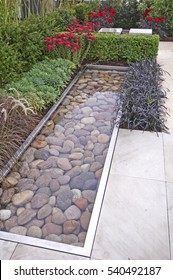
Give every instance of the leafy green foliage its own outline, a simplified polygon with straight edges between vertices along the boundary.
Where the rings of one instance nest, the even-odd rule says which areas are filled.
[[[7,83],[13,79],[17,79],[20,77],[19,73],[21,73],[23,71],[25,62],[23,61],[20,53],[15,49],[14,49],[12,45],[9,45],[4,42],[1,39],[0,41],[0,85],[3,85]]]
[[[139,1],[135,0],[122,0],[119,5],[116,7],[117,13],[116,17],[114,19],[114,27],[120,27],[124,29],[136,28],[138,23],[140,19],[140,14],[138,10]]]
[[[173,35],[173,1],[171,0],[154,0],[153,8],[157,16],[164,16],[166,18],[166,22],[168,35]]]
[[[79,19],[79,22],[82,23],[85,21],[88,21],[89,17],[88,13],[90,12],[90,6],[85,3],[78,3],[80,4],[76,4],[74,8],[76,13],[76,18]]]
[[[4,25],[4,24],[12,22],[17,21],[17,17],[16,16],[17,12],[16,1],[14,0],[6,1],[8,0],[0,0],[0,25]]]
[[[56,102],[62,91],[65,87],[67,83],[70,79],[70,75],[71,75],[74,68],[75,67],[73,63],[67,60],[61,59],[55,60],[45,60],[34,65],[32,69],[28,72],[24,74],[21,80],[12,83],[7,86],[8,90],[10,89],[14,89],[13,92],[14,96],[16,93],[16,89],[20,94],[20,96],[24,97],[31,105],[36,112],[44,108],[48,105]]]
[[[30,16],[30,18],[22,20],[19,24],[7,24],[1,27],[0,34],[0,86],[3,87],[7,83],[14,80],[19,79],[22,73],[30,70],[32,65],[39,61],[43,60],[48,53],[45,53],[44,38],[48,36],[51,36],[52,32],[59,32],[65,30],[71,20],[75,17],[73,12],[61,9],[56,12],[51,13],[46,16],[48,17],[34,16]]]
[[[144,14],[147,9],[152,7],[154,2],[154,0],[143,0],[139,2],[137,10],[139,11],[141,16],[143,17]]]
[[[114,8],[116,11],[116,15],[113,19],[113,27],[120,27],[126,29],[133,28],[137,27],[137,23],[139,22],[140,17],[140,13],[138,10],[139,1],[137,0],[107,0],[105,1],[100,1],[100,4],[95,7],[96,9],[94,10],[89,10],[92,11],[97,11],[97,8],[99,6],[100,6],[102,11],[103,10],[106,8]]]
[[[126,34],[120,36],[118,35],[102,33],[99,33],[95,35],[97,39],[93,43],[93,47],[91,48],[87,57],[95,61],[121,61],[130,62],[134,61],[138,61],[145,58],[156,58],[158,51],[159,39],[159,35],[124,35]]]
[[[160,17],[164,17],[165,19],[166,30],[164,27],[164,31],[166,31],[167,36],[173,36],[173,1],[171,0],[143,0],[138,6],[138,11],[140,12],[142,19],[146,9],[151,8],[152,8],[152,11],[151,16]]]
[[[123,94],[121,97],[123,106],[122,111],[122,116],[120,122],[121,126],[129,129],[133,129],[146,130],[158,132],[167,132],[167,128],[165,125],[166,108],[164,105],[166,97],[166,91],[162,89],[161,84],[163,80],[162,76],[163,72],[161,68],[157,63],[155,59],[146,59],[141,61],[130,64],[123,87]]]
[[[55,31],[56,32],[55,28],[58,26],[59,31],[63,31],[69,26],[70,22],[76,18],[76,14],[74,9],[59,8],[59,9],[54,12],[48,14],[47,16],[44,20],[46,25],[48,25],[51,31]]]

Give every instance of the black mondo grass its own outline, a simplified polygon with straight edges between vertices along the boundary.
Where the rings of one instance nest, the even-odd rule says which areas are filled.
[[[166,123],[167,109],[165,106],[165,101],[167,98],[167,89],[163,89],[162,85],[163,77],[164,72],[161,67],[156,61],[155,59],[146,59],[141,61],[130,64],[123,86],[121,99],[122,109],[122,116],[119,122],[121,128],[126,128],[132,130],[134,129],[146,131],[163,132],[168,133],[168,127],[164,124]]]

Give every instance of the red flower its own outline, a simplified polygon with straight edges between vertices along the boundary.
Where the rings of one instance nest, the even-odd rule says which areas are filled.
[[[107,20],[109,23],[112,23],[113,19],[112,21],[112,18],[108,17]]]
[[[104,13],[107,13],[109,10],[108,6],[106,9],[105,7]]]
[[[160,17],[160,22],[164,22],[165,20],[165,18],[164,17]]]
[[[148,8],[147,10],[146,8],[146,11],[144,15],[144,18],[146,18],[152,10],[152,8]]]
[[[152,19],[154,18],[151,17],[147,18],[147,20],[148,22],[152,22],[154,20]]]
[[[61,39],[58,39],[57,42],[59,45],[63,45],[64,43],[65,42]]]
[[[44,39],[44,43],[45,42],[51,43],[52,42],[52,38],[48,37]]]
[[[115,9],[112,8],[110,11],[110,16],[114,17],[115,15]]]
[[[98,13],[96,12],[89,12],[89,15],[91,15],[91,18],[97,18],[98,17]]]
[[[47,43],[47,49],[51,51],[52,50],[54,50],[57,45],[63,45],[64,47],[72,52],[75,52],[82,48],[82,46],[78,43],[85,37],[88,41],[92,41],[96,39],[91,33],[95,31],[95,27],[100,27],[100,26],[91,22],[85,22],[82,24],[80,24],[78,19],[75,19],[75,20],[71,22],[69,29],[68,27],[67,30],[69,32],[57,34],[54,33],[54,37],[49,37],[44,39],[45,43]]]
[[[160,18],[155,18],[155,22],[157,23],[160,22]]]
[[[98,16],[101,17],[103,16],[103,12],[98,12]]]
[[[49,45],[47,46],[48,50],[53,50],[54,48],[54,46],[53,45]]]
[[[71,44],[66,43],[68,44],[64,45],[67,47],[65,48],[71,48]]]

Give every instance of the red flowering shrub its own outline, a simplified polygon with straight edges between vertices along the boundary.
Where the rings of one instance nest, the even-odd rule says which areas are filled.
[[[99,25],[92,22],[87,22],[87,21],[82,24],[79,23],[78,19],[73,20],[70,25],[67,29],[67,32],[64,33],[54,34],[54,37],[48,37],[44,39],[44,41],[47,45],[47,50],[51,51],[56,50],[58,46],[58,53],[59,53],[61,57],[70,59],[71,60],[76,64],[80,64],[84,58],[85,58],[90,47],[90,42],[91,42],[97,38],[91,34],[96,31],[94,30],[101,27]],[[74,57],[72,54],[80,50],[80,48],[84,50]],[[61,52],[61,50],[63,50],[59,47],[61,46],[67,50],[67,52]]]
[[[151,15],[151,14],[153,10],[152,8],[148,8],[145,13],[143,17],[140,22],[140,28],[151,28],[153,31],[153,33],[157,34],[161,37],[159,38],[164,38],[166,36],[165,27],[165,18],[163,17],[156,17],[153,15]]]
[[[116,12],[114,8],[108,7],[104,9],[102,7],[98,7],[98,11],[96,12],[89,12],[90,17],[93,22],[98,24],[102,27],[111,27],[113,24],[113,20],[116,15]]]
[[[147,8],[144,15],[144,19],[145,18],[149,15],[152,10],[152,8],[148,8],[148,10]]]

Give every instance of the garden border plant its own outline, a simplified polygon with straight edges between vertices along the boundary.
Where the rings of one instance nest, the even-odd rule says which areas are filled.
[[[94,61],[99,61],[103,62],[112,61],[119,61],[127,63],[138,61],[145,58],[156,58],[158,53],[159,39],[159,35],[125,35],[127,34],[120,35],[101,33],[96,34],[96,39],[93,43],[93,47],[89,52],[87,58]]]
[[[6,86],[7,89],[12,88],[16,89],[19,92],[20,96],[26,98],[34,110],[36,112],[40,111],[46,108],[50,105],[55,103],[60,96],[62,91],[70,80],[74,70],[76,67],[74,63],[66,59],[47,59],[34,65],[29,72],[23,74],[23,78],[18,81],[12,83]],[[16,90],[10,93],[16,96]]]
[[[139,25],[140,28],[145,28],[143,29],[149,28],[147,29],[152,29],[152,30],[154,34],[158,34],[160,37],[162,39],[166,37],[166,24],[165,17],[161,16],[162,17],[157,17],[153,15],[153,9],[151,8],[147,8],[149,9],[146,9],[145,13],[141,19]]]
[[[23,144],[24,139],[31,133],[37,123],[39,119],[31,108],[28,101],[26,99],[17,97],[9,96],[5,96],[5,93],[4,96],[0,97],[0,117],[1,121],[0,132],[0,169],[3,168],[4,164],[11,158],[19,146]]]
[[[164,124],[166,123],[167,109],[165,106],[165,101],[167,97],[167,90],[163,89],[162,84],[164,71],[162,69],[155,59],[146,59],[141,61],[130,64],[122,89],[123,93],[121,97],[122,107],[122,116],[120,122],[116,123],[123,128],[126,128],[131,130],[135,129],[151,131],[158,132],[168,132],[168,127]]]

